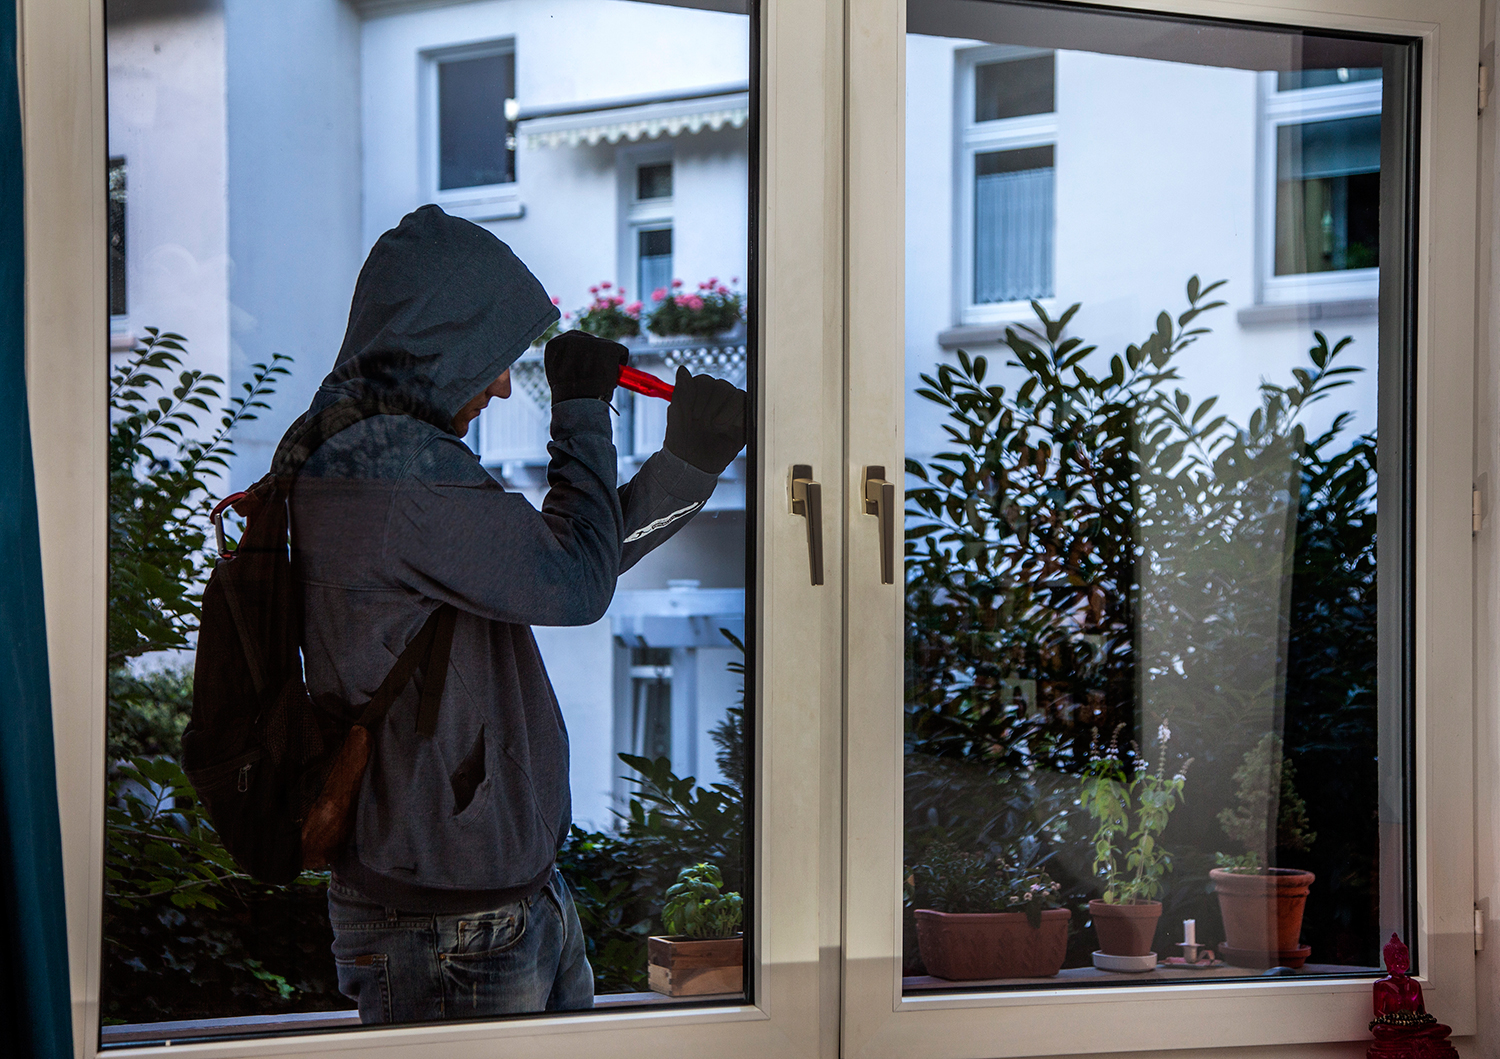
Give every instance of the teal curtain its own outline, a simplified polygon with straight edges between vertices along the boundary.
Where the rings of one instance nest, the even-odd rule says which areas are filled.
[[[0,0],[0,572],[0,714],[0,1055],[22,1059],[66,1059],[72,1054],[66,929],[37,516],[25,387],[23,191],[15,0]]]

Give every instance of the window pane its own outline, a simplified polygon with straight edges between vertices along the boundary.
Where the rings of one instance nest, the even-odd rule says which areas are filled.
[[[628,347],[632,368],[673,381],[680,366],[748,388],[755,356],[749,346],[752,32],[745,13],[630,1],[365,5],[311,0],[290,20],[282,4],[147,4],[107,4],[111,306],[129,289],[129,318],[113,321],[107,864],[100,998],[106,1044],[523,1014],[542,1007],[610,1009],[669,1002],[694,984],[669,954],[651,966],[648,939],[683,932],[665,900],[682,871],[711,864],[721,912],[756,908],[747,869],[746,677],[756,673],[745,455],[685,448],[702,475],[665,448],[667,401],[621,389],[553,394],[543,350],[553,335],[575,328]],[[280,556],[287,566],[254,668],[224,632],[220,575]],[[500,990],[548,931],[514,932],[523,902],[578,912],[567,946],[531,952],[547,980]],[[241,498],[223,513],[221,544],[207,511],[266,478],[278,455],[301,470],[285,504]],[[315,444],[281,446],[294,423],[313,423],[327,406],[371,413]],[[730,959],[695,1003],[743,1003],[742,963]],[[372,935],[359,926],[388,907],[433,930]],[[348,745],[347,817],[329,793],[330,758]],[[732,914],[686,927],[729,940],[743,928]],[[123,251],[124,159],[129,159],[129,256]],[[261,586],[235,597],[252,628]],[[371,733],[362,773],[354,720]],[[169,425],[151,432],[164,397]]]
[[[975,67],[975,122],[983,122],[1054,111],[1054,58],[1047,55],[982,64]]]
[[[1380,115],[1277,127],[1276,275],[1377,267],[1379,262],[1380,176]]]
[[[1395,753],[1411,709],[1401,598],[1411,583],[1400,534],[1404,437],[1377,437],[1377,422],[1398,422],[1409,307],[1376,313],[1377,283],[1401,284],[1403,189],[1380,173],[1408,140],[1408,46],[1052,5],[911,0],[906,45],[906,400],[905,991],[1158,984],[1277,975],[1376,975],[1383,941],[1413,923],[1403,879],[1413,849],[1402,810],[1412,764]],[[991,55],[1048,47],[1047,120],[1000,121],[1015,112],[988,104],[998,72],[1020,67]],[[1318,82],[1317,93],[1278,92],[1304,54],[1331,68],[1382,74]],[[1367,290],[1328,286],[1357,280],[1311,272],[1380,268]],[[1359,296],[1313,327],[1303,304]],[[960,188],[958,210],[932,189]],[[964,102],[970,70],[976,102],[972,121]]]
[[[662,292],[663,296],[670,290],[673,277],[672,250],[672,229],[641,230],[638,234],[638,268],[637,287],[643,299],[658,301],[657,292]]]
[[[503,54],[470,59],[445,61],[438,64],[438,88],[440,171],[439,188],[443,190],[509,182],[514,180],[514,153],[507,144],[509,132],[504,103],[514,97],[514,54]]]
[[[1301,89],[1336,85],[1362,81],[1381,80],[1382,70],[1378,67],[1356,68],[1341,67],[1332,69],[1279,70],[1276,74],[1278,91],[1292,91]]]
[[[1053,264],[1054,189],[1053,146],[977,154],[975,159],[974,250],[974,302],[995,303],[1048,297],[1052,294]]]
[[[121,158],[111,158],[108,164],[108,239],[109,310],[112,315],[121,315],[127,313],[126,280],[126,171],[125,160]]]
[[[672,165],[668,163],[642,166],[637,171],[637,199],[642,200],[670,198],[672,194]]]

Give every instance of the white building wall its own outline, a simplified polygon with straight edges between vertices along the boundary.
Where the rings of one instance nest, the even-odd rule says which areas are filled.
[[[229,379],[228,243],[224,12],[217,0],[113,0],[108,6],[109,154],[126,162],[126,260],[127,314],[110,322],[115,344],[124,345],[128,337],[142,338],[147,325],[179,333],[187,338],[186,366]],[[218,427],[218,414],[201,417],[205,433]]]
[[[515,39],[517,102],[524,109],[615,99],[743,82],[748,78],[748,20],[744,16],[615,0],[495,0],[371,17],[363,34],[364,214],[366,245],[436,193],[422,163],[433,135],[423,78],[426,52],[505,38]],[[520,218],[483,222],[511,246],[567,311],[588,302],[588,288],[604,280],[634,287],[633,276],[623,276],[617,154],[631,144],[529,149],[521,136],[516,158],[517,190],[526,213]],[[726,279],[744,271],[747,135],[741,130],[665,138],[675,159],[674,223],[679,275],[690,284],[714,274]]]
[[[1307,422],[1321,428],[1341,409],[1357,409],[1354,430],[1375,429],[1376,322],[1373,316],[1312,323],[1240,323],[1237,312],[1256,303],[1257,232],[1272,220],[1258,187],[1259,76],[1253,72],[1066,51],[1056,59],[1056,296],[1045,304],[1054,317],[1074,302],[1083,303],[1068,332],[1100,346],[1096,370],[1113,354],[1150,336],[1159,311],[1182,312],[1188,276],[1229,282],[1213,296],[1229,303],[1196,321],[1213,329],[1177,361],[1184,388],[1197,401],[1216,394],[1221,398],[1216,410],[1243,422],[1258,404],[1261,380],[1290,383],[1290,367],[1303,364],[1317,326],[1333,341],[1347,334],[1356,338],[1343,360],[1368,369],[1355,383],[1313,409]],[[908,41],[906,273],[907,449],[914,455],[928,455],[945,446],[940,409],[912,394],[919,377],[955,355],[939,347],[936,336],[958,323],[957,254],[971,252],[956,229],[955,55],[973,42],[913,36]],[[963,347],[1000,365],[1010,351],[993,340],[966,342]],[[1028,306],[1011,318],[1022,325],[1035,323]],[[1021,376],[1002,371],[1001,382]]]

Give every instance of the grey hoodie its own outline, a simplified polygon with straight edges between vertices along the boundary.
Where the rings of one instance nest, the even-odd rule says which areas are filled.
[[[459,610],[436,734],[427,740],[414,732],[420,677],[398,698],[376,733],[350,842],[333,863],[337,877],[380,904],[421,912],[471,912],[528,896],[545,883],[570,823],[568,735],[529,625],[584,625],[603,617],[620,573],[677,531],[711,494],[716,479],[663,450],[651,457],[632,481],[617,491],[609,405],[593,398],[566,401],[553,406],[547,495],[540,512],[495,481],[450,427],[455,413],[501,374],[558,315],[538,282],[505,244],[483,229],[426,205],[379,238],[358,278],[345,342],[308,413],[353,394],[397,402],[409,413],[372,416],[332,437],[307,462],[291,495],[292,547],[305,594],[307,688],[322,703],[357,714],[434,608],[447,601]]]

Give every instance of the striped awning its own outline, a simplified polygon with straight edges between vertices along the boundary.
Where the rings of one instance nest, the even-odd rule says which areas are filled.
[[[748,90],[692,96],[599,106],[595,108],[577,107],[566,113],[519,115],[518,130],[529,149],[587,146],[695,133],[745,127],[749,117]]]

